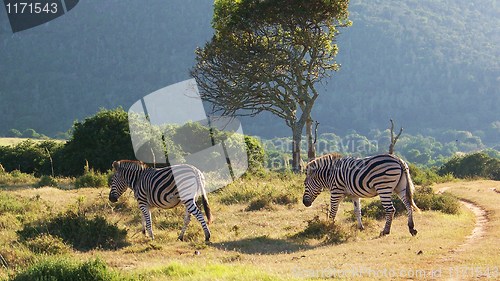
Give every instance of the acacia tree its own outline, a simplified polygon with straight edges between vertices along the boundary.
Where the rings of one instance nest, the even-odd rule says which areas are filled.
[[[214,112],[219,112],[224,115],[255,115],[263,111],[268,111],[283,119],[291,129],[293,137],[292,166],[295,171],[300,171],[300,146],[303,128],[307,124],[308,144],[313,146],[311,130],[312,125],[311,112],[319,94],[315,86],[324,78],[340,68],[334,59],[338,51],[335,38],[339,33],[339,27],[349,26],[347,6],[349,0],[215,0],[213,24],[215,33],[211,40],[202,48],[196,49],[196,64],[191,73],[200,88],[202,98],[212,103]]]

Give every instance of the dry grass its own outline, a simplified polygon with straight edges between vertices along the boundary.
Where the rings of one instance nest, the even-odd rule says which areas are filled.
[[[17,144],[26,140],[28,140],[28,138],[15,138],[7,137],[4,137],[0,138],[0,146],[14,146]],[[42,139],[30,139],[36,142],[40,142],[45,141]],[[51,139],[52,140],[57,142],[61,142],[61,143],[65,142],[65,140]]]
[[[325,219],[324,205],[328,200],[328,194],[321,194],[311,208],[306,208],[297,200],[285,205],[272,204],[272,209],[246,211],[253,197],[241,199],[235,189],[245,188],[244,192],[257,196],[263,196],[259,190],[277,197],[285,193],[292,198],[300,198],[302,177],[292,176],[287,178],[250,178],[241,180],[224,190],[208,194],[215,220],[211,227],[213,244],[205,246],[200,225],[193,219],[186,235],[187,242],[176,241],[182,221],[183,209],[179,207],[172,210],[153,210],[153,219],[156,238],[153,242],[142,235],[139,212],[132,194],[128,191],[115,206],[107,202],[108,190],[92,188],[74,190],[17,188],[2,192],[14,197],[27,199],[38,198],[52,214],[75,208],[91,214],[102,214],[110,222],[127,229],[129,246],[113,251],[94,250],[87,252],[72,251],[70,255],[77,259],[87,259],[99,256],[112,267],[137,278],[172,280],[289,280],[328,277],[362,273],[353,276],[368,280],[377,277],[384,280],[388,277],[406,279],[408,273],[425,270],[427,280],[431,270],[442,269],[442,277],[447,277],[445,270],[452,266],[469,266],[494,267],[499,265],[498,246],[500,235],[500,195],[490,189],[500,190],[500,183],[492,181],[458,182],[443,184],[452,186],[448,192],[472,201],[487,210],[489,219],[485,237],[459,254],[454,255],[451,251],[463,243],[474,227],[474,215],[464,207],[459,215],[449,215],[433,211],[427,211],[415,215],[415,223],[419,233],[415,238],[408,233],[405,215],[395,218],[391,235],[379,239],[378,234],[383,227],[384,221],[365,220],[366,231],[359,231],[345,212],[352,209],[352,202],[342,202],[336,222],[348,237],[347,242],[338,244],[329,243],[323,239],[293,239],[295,235],[307,227],[307,222],[316,216]],[[21,268],[37,256],[20,243],[14,231],[22,227],[22,223],[14,223],[0,230],[1,244],[5,245],[0,252],[11,264],[10,274],[14,272],[16,264]],[[383,273],[385,269],[398,271],[394,277],[390,271]],[[2,270],[0,276],[6,278],[7,271]]]

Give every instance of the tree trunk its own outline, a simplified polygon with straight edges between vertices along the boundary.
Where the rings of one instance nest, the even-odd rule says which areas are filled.
[[[290,127],[292,127],[293,140],[292,147],[292,168],[293,172],[297,173],[301,172],[301,160],[300,153],[301,153],[300,149],[302,134],[302,129],[297,123]]]
[[[316,153],[315,144],[313,140],[313,133],[312,126],[313,121],[311,117],[309,117],[306,122],[306,132],[308,148],[308,161],[314,160],[316,157]]]

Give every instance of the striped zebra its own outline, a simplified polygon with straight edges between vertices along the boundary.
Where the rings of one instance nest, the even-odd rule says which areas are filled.
[[[401,159],[392,155],[386,154],[367,157],[362,159],[350,157],[343,157],[339,154],[334,153],[317,158],[309,162],[306,167],[305,191],[303,197],[303,204],[307,207],[311,206],[314,200],[324,188],[330,189],[330,216],[334,220],[338,209],[339,203],[346,195],[351,197],[354,205],[354,210],[359,228],[364,229],[361,219],[361,211],[360,198],[368,198],[378,195],[385,210],[386,224],[380,235],[389,235],[395,211],[391,198],[393,193],[397,194],[404,204],[408,214],[408,223],[409,231],[413,237],[418,232],[414,228],[412,208],[419,211],[413,200],[414,186],[409,173],[408,165]]]
[[[171,166],[163,168],[151,168],[142,162],[129,160],[122,160],[113,162],[114,173],[111,182],[111,188],[109,196],[109,200],[114,203],[124,192],[129,187],[133,190],[135,199],[137,199],[139,208],[142,214],[142,219],[143,233],[146,234],[146,230],[151,238],[154,239],[152,228],[151,214],[150,209],[154,207],[168,209],[175,207],[180,203],[184,204],[186,209],[184,219],[184,224],[178,238],[182,241],[192,213],[200,223],[204,231],[206,241],[208,242],[211,234],[207,225],[211,222],[211,212],[208,203],[204,183],[204,177],[200,170],[190,165],[183,164]],[[201,194],[203,206],[207,217],[207,222],[196,204],[196,200],[199,194]]]

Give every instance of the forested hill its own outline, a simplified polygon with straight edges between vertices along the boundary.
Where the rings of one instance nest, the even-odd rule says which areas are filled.
[[[430,0],[370,1],[352,0],[350,6],[352,27],[343,29],[338,41],[340,49],[338,61],[343,67],[320,87],[321,95],[312,116],[321,123],[320,132],[344,133],[349,130],[364,132],[374,128],[387,128],[389,118],[393,118],[411,132],[448,129],[483,131],[485,138],[497,142],[500,135],[500,49],[500,9],[493,0],[474,1],[460,0]],[[31,128],[48,135],[70,128],[74,120],[93,114],[101,107],[111,108],[120,105],[127,109],[139,98],[157,89],[189,78],[188,70],[194,63],[194,50],[211,37],[212,2],[195,0],[149,1],[90,0],[81,2],[67,14],[47,24],[12,35],[4,8],[0,9],[0,135],[12,128],[20,129]],[[274,123],[262,117],[244,120],[244,128],[247,133],[268,137],[289,135],[289,130],[279,118]]]

